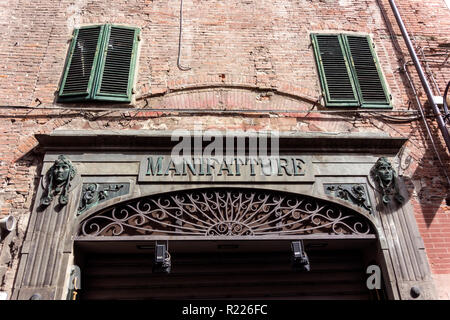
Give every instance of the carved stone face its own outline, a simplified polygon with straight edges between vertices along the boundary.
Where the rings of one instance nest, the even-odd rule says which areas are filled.
[[[376,169],[376,173],[377,175],[386,186],[388,184],[393,180],[394,176],[394,171],[391,165],[386,161],[380,160],[377,164]]]
[[[393,172],[392,168],[388,165],[384,165],[380,166],[378,171],[379,173],[379,175],[384,182],[388,182],[392,181],[393,177]]]
[[[61,184],[65,182],[68,178],[70,173],[70,167],[68,164],[61,162],[57,162],[59,163],[55,163],[53,172],[55,180],[57,184]]]
[[[52,202],[55,195],[59,194],[59,205],[66,205],[68,202],[68,194],[70,186],[70,181],[75,177],[76,173],[76,169],[72,165],[69,159],[67,159],[64,155],[60,155],[53,165],[48,171],[46,176],[48,179],[48,184],[47,188],[46,193],[41,199],[41,204],[44,206],[48,206]]]

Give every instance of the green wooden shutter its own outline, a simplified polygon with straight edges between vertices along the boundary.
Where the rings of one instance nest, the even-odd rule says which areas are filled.
[[[106,25],[105,37],[103,43],[103,54],[99,66],[97,81],[95,88],[94,99],[101,100],[130,102],[131,98],[136,60],[139,29],[135,28],[120,26]]]
[[[389,107],[390,101],[383,78],[380,67],[377,61],[370,38],[366,36],[353,36],[347,35],[344,37],[354,71],[355,81],[359,89],[359,93],[362,107]]]
[[[74,31],[73,39],[70,46],[65,68],[59,92],[59,100],[64,101],[72,101],[89,99],[91,94],[95,76],[98,57],[99,57],[101,42],[104,26],[90,26],[88,27],[83,27]]]
[[[321,84],[324,94],[326,106],[359,106],[357,91],[353,79],[349,63],[345,54],[345,48],[340,35],[312,34],[312,40],[320,77]]]

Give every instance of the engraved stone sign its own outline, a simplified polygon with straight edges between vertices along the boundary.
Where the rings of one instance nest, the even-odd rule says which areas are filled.
[[[222,181],[231,182],[251,181],[260,182],[314,182],[314,172],[310,156],[285,155],[277,157],[195,157],[188,158],[184,157],[175,158],[168,155],[148,155],[141,158],[138,181],[143,182],[206,182],[210,181],[218,182]]]

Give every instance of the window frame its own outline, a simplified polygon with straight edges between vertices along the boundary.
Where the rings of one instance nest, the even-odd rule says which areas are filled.
[[[91,94],[92,87],[95,79],[96,65],[98,63],[99,53],[102,47],[102,39],[104,31],[104,25],[91,25],[89,26],[83,26],[79,28],[74,29],[73,34],[69,48],[67,53],[65,62],[61,81],[58,92],[58,101],[69,101],[88,100]],[[94,58],[92,70],[91,70],[89,82],[87,88],[87,92],[69,93],[64,93],[65,86],[72,60],[80,29],[91,29],[100,27],[99,36],[97,42],[96,52]]]
[[[326,107],[342,107],[368,109],[392,109],[392,99],[383,73],[370,35],[355,34],[349,33],[319,33],[315,32],[310,34],[317,68],[321,87]],[[319,46],[317,40],[317,36],[335,36],[338,38],[344,59],[346,64],[347,74],[351,82],[352,87],[356,96],[357,100],[346,100],[338,101],[331,99],[324,68],[321,59]],[[379,79],[387,101],[373,102],[365,102],[363,96],[359,80],[356,71],[353,58],[348,41],[348,36],[365,38],[368,42],[371,54],[374,61]]]
[[[84,26],[74,29],[71,41],[64,66],[63,73],[58,91],[58,102],[93,101],[132,102],[133,88],[135,84],[135,80],[140,37],[140,28],[136,27],[122,25],[108,24],[94,25]],[[130,65],[128,79],[127,94],[113,93],[100,93],[100,86],[104,70],[105,62],[107,54],[107,48],[112,27],[134,30],[133,44],[132,51],[130,58]],[[79,33],[80,29],[97,28],[100,27],[95,56],[94,57],[93,64],[89,81],[87,88],[87,92],[71,93],[64,93],[65,85]]]

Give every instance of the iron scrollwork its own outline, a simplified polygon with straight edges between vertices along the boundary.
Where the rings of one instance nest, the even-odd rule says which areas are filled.
[[[318,233],[326,233],[334,235],[365,235],[374,233],[370,224],[366,218],[346,208],[317,199],[309,197],[280,192],[270,192],[261,190],[227,189],[218,190],[201,190],[176,192],[158,196],[152,196],[128,202],[122,205],[107,209],[97,215],[88,218],[82,222],[79,231],[79,236],[110,236],[155,235],[222,236],[255,236],[275,234],[280,235],[304,235]]]
[[[385,157],[380,157],[377,161],[371,173],[373,178],[378,184],[381,189],[383,203],[386,204],[390,203],[392,195],[396,201],[400,203],[404,203],[404,197],[400,194],[398,186],[396,173],[391,164]]]
[[[58,201],[61,206],[67,205],[68,201],[68,194],[72,181],[76,174],[76,169],[72,164],[70,160],[63,155],[60,155],[55,161],[51,168],[48,171],[46,175],[47,183],[48,183],[46,191],[41,199],[40,203],[43,207],[50,205],[55,195],[59,195]]]
[[[324,184],[325,189],[325,193],[333,195],[344,200],[349,201],[371,212],[371,206],[370,201],[367,195],[367,190],[363,184]]]

